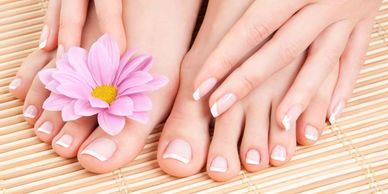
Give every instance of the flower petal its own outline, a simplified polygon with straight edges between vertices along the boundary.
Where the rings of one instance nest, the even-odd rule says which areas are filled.
[[[148,112],[135,112],[131,115],[126,117],[133,120],[134,120],[143,124],[146,124],[149,120]]]
[[[119,85],[118,86],[118,93],[124,92],[126,90],[136,86],[144,85],[149,82],[152,81],[153,77],[148,73],[143,71],[139,71],[133,73]]]
[[[119,77],[117,81],[117,84],[121,84],[123,80],[125,80],[132,72],[139,71],[148,71],[148,70],[152,65],[153,60],[151,56],[146,55],[143,55],[136,57],[128,62],[125,66],[121,72],[119,72]]]
[[[107,112],[100,112],[98,115],[98,122],[100,127],[108,134],[113,136],[118,134],[121,132],[125,125],[125,117],[117,116],[110,114]]]
[[[85,100],[77,100],[75,103],[74,108],[74,112],[78,115],[87,116],[91,116],[96,114],[103,110],[99,108],[95,108],[91,106],[89,101]]]
[[[118,68],[120,60],[120,51],[118,45],[110,35],[104,34],[104,35],[100,37],[97,41],[98,42],[100,42],[105,48],[107,52],[110,62],[111,67],[115,69],[115,70]]]
[[[82,75],[84,81],[85,80],[92,88],[96,87],[96,83],[93,78],[88,68],[87,62],[88,58],[88,54],[86,50],[82,48],[76,47],[71,47],[68,51],[68,58],[69,62],[77,72],[81,75]]]
[[[90,95],[88,98],[89,101],[91,106],[95,108],[108,108],[109,106],[110,105],[106,102],[100,99]]]
[[[120,93],[119,91],[119,96],[124,96],[134,94],[146,92],[151,91],[155,90],[154,89],[152,86],[146,85],[142,85],[140,86],[136,86],[128,89]]]
[[[87,99],[90,94],[89,89],[87,89],[80,84],[63,83],[64,84],[60,84],[56,89],[62,94],[71,98],[80,99]]]
[[[59,70],[67,72],[68,71],[73,71],[75,70],[69,62],[68,58],[68,54],[66,53],[64,53],[61,58],[57,59],[56,60],[56,66]]]
[[[117,70],[115,79],[113,83],[114,85],[118,85],[117,82],[118,84],[118,79],[121,73],[126,66],[129,61],[134,54],[139,50],[137,49],[131,49],[127,51],[126,51],[123,56],[122,56],[120,60],[118,69]]]
[[[44,69],[39,72],[38,75],[39,78],[41,82],[45,85],[49,83],[49,82],[53,80],[52,74],[54,74],[52,73],[58,70],[54,68],[47,68],[49,69]]]
[[[63,121],[68,121],[75,120],[81,117],[81,116],[75,114],[74,110],[74,106],[75,102],[74,99],[71,103],[64,106],[61,113]]]
[[[67,97],[62,95],[56,94],[52,94],[44,101],[43,105],[43,109],[50,111],[61,111],[64,107],[66,105],[70,103],[73,99]]]
[[[134,106],[133,110],[137,112],[141,112],[150,111],[152,108],[152,102],[148,96],[140,93],[141,94],[135,94],[130,96],[131,100],[132,99]]]
[[[49,90],[54,93],[58,94],[60,93],[56,88],[60,85],[58,81],[54,80],[50,81],[50,82],[46,84],[45,88]]]
[[[134,108],[134,104],[131,98],[124,96],[117,99],[113,102],[109,108],[109,113],[110,113],[117,116],[127,116],[132,114]]]
[[[150,86],[151,86],[156,90],[166,85],[169,81],[169,80],[166,76],[162,75],[154,75],[152,80],[146,84]]]
[[[115,69],[111,67],[109,56],[106,49],[103,44],[99,42],[95,42],[92,46],[89,53],[88,58],[88,67],[93,77],[97,84],[98,85],[111,85],[115,75]]]

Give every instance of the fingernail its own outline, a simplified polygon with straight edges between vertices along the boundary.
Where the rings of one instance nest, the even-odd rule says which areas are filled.
[[[64,52],[64,48],[63,45],[59,44],[57,48],[56,58],[57,60],[61,58]]]
[[[291,128],[298,118],[302,112],[302,107],[299,105],[296,105],[292,106],[284,117],[282,121],[283,126],[287,132]]]
[[[221,98],[215,103],[212,105],[211,110],[211,114],[212,114],[214,118],[219,116],[221,114],[227,110],[235,103],[236,99],[237,99],[235,95],[231,93],[228,93]]]
[[[49,121],[44,122],[40,127],[38,127],[37,131],[42,132],[47,134],[51,134],[53,129],[53,126],[51,122]]]
[[[285,147],[280,145],[276,145],[273,149],[271,154],[271,158],[274,160],[281,161],[285,161],[286,159],[286,151]]]
[[[172,141],[168,144],[168,145],[166,150],[163,155],[163,159],[174,159],[179,161],[185,164],[188,164],[191,160],[192,155],[191,150],[191,148],[190,144],[183,140],[177,139]]]
[[[342,112],[344,107],[344,104],[346,104],[342,101],[340,101],[336,106],[334,109],[334,110],[331,114],[329,120],[330,124],[334,125],[333,124],[337,121],[336,120]]]
[[[56,141],[56,144],[60,145],[66,148],[69,148],[73,141],[73,137],[67,134],[64,134],[60,139]]]
[[[25,117],[30,118],[32,119],[36,117],[37,113],[37,108],[35,106],[31,105],[29,105],[26,110],[25,110],[23,114],[24,116]]]
[[[194,100],[198,101],[202,97],[212,90],[215,85],[216,85],[217,81],[218,80],[214,78],[210,78],[205,81],[197,88],[193,94],[193,96]]]
[[[22,81],[20,78],[15,78],[14,81],[13,79],[9,85],[9,89],[14,90],[16,89],[21,85]]]
[[[316,128],[310,125],[307,125],[305,128],[305,137],[310,140],[315,141],[318,139],[318,132]]]
[[[97,138],[88,145],[81,153],[82,154],[86,154],[94,157],[101,161],[105,161],[109,159],[114,153],[116,149],[116,145],[112,140],[105,138]]]
[[[209,169],[210,171],[217,172],[226,172],[227,170],[227,162],[225,158],[218,156],[214,158]]]
[[[246,157],[246,163],[248,164],[255,165],[259,165],[260,163],[260,155],[258,151],[254,149],[252,149],[248,151]]]
[[[45,24],[43,28],[40,36],[39,47],[41,49],[45,48],[45,47],[47,43],[49,33],[49,29],[47,25],[46,26]]]

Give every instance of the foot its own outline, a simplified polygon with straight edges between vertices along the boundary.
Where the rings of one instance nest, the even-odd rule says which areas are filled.
[[[206,98],[198,102],[194,101],[192,95],[192,84],[195,76],[204,60],[215,47],[223,35],[246,8],[250,3],[236,5],[235,3],[224,1],[218,2],[209,2],[207,14],[193,47],[185,57],[182,65],[179,91],[172,110],[163,130],[158,149],[158,161],[162,169],[169,174],[180,177],[192,175],[198,172],[206,165],[206,169],[210,177],[218,181],[225,181],[238,175],[241,163],[246,170],[253,172],[266,168],[270,164],[276,166],[281,165],[290,160],[294,153],[297,142],[303,145],[313,144],[318,138],[324,126],[328,105],[337,76],[337,70],[333,71],[330,76],[322,86],[306,110],[298,120],[296,124],[291,123],[288,132],[276,122],[275,113],[280,102],[292,83],[304,60],[304,56],[301,56],[291,64],[274,75],[243,100],[215,120],[214,134],[210,143],[209,126],[211,117]]]
[[[131,1],[124,4],[124,17],[126,25],[129,48],[139,48],[143,52],[153,55],[156,61],[150,72],[162,74],[168,77],[170,81],[167,87],[150,94],[153,104],[153,108],[150,114],[150,121],[145,125],[128,120],[124,129],[121,133],[115,136],[110,136],[97,126],[95,117],[85,117],[64,124],[58,112],[51,112],[42,110],[42,104],[49,94],[35,75],[41,68],[54,66],[54,59],[49,62],[53,55],[52,53],[45,54],[38,51],[31,55],[16,76],[22,80],[18,87],[10,87],[14,95],[21,98],[25,97],[24,115],[29,123],[34,124],[36,135],[43,141],[51,143],[56,153],[64,157],[77,157],[82,166],[90,171],[100,173],[112,171],[125,165],[136,157],[143,148],[149,134],[160,122],[164,120],[171,108],[178,86],[178,76],[180,63],[189,45],[197,13],[193,7],[200,7],[195,3],[188,3],[180,6],[184,12],[178,11],[168,4],[156,1],[151,3]],[[87,48],[100,34],[98,30],[95,12],[91,11],[88,15],[82,46]],[[163,21],[169,21],[168,26]],[[153,14],[147,14],[151,10]],[[32,65],[34,71],[30,70]],[[32,71],[34,75],[30,76]],[[183,22],[186,26],[181,25]]]

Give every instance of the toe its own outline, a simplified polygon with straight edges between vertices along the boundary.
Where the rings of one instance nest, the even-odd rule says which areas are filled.
[[[237,176],[240,170],[240,162],[237,148],[240,135],[243,123],[244,116],[243,111],[241,104],[237,104],[230,109],[230,110],[219,117],[217,117],[215,125],[214,134],[210,146],[208,155],[207,166],[207,172],[211,178],[217,181],[224,181],[228,180]]]
[[[59,155],[63,157],[70,158],[75,157],[81,145],[92,131],[96,128],[96,121],[94,117],[83,117],[77,120],[67,122],[55,137],[52,141],[52,146],[55,152]]]
[[[32,82],[37,74],[44,66],[48,64],[52,57],[50,56],[53,54],[45,52],[41,50],[37,50],[32,53],[26,58],[18,71],[14,80],[12,80],[9,86],[10,93],[11,93],[16,97],[20,99],[25,99],[27,93],[30,87]]]
[[[43,112],[35,124],[34,129],[35,133],[42,141],[50,143],[52,140],[58,133],[63,126],[64,122],[62,121],[60,112],[56,112],[44,111]]]

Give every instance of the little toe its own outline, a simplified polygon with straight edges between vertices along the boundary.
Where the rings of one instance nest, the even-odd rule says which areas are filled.
[[[62,128],[64,124],[63,120],[62,120],[60,112],[43,111],[43,112],[35,124],[34,129],[35,133],[41,140],[45,142],[50,143],[52,140],[58,133]]]
[[[77,153],[81,145],[89,135],[96,127],[96,121],[95,117],[83,117],[73,121],[66,122],[60,130],[58,134],[53,138],[52,142],[52,146],[55,152],[59,155],[63,157],[70,158],[77,156]]]
[[[208,155],[207,166],[207,171],[209,176],[213,179],[217,181],[224,181],[228,180],[237,176],[240,170],[240,163],[238,151],[237,147],[239,139],[243,124],[244,117],[243,110],[241,104],[236,104],[229,110],[221,116],[217,117],[215,125],[214,134],[210,146]]]
[[[11,82],[9,85],[9,90],[11,94],[20,99],[24,100],[30,87],[32,82],[37,74],[43,67],[47,65],[52,58],[52,53],[50,53],[40,50],[36,50],[27,57],[23,62],[15,77]]]

